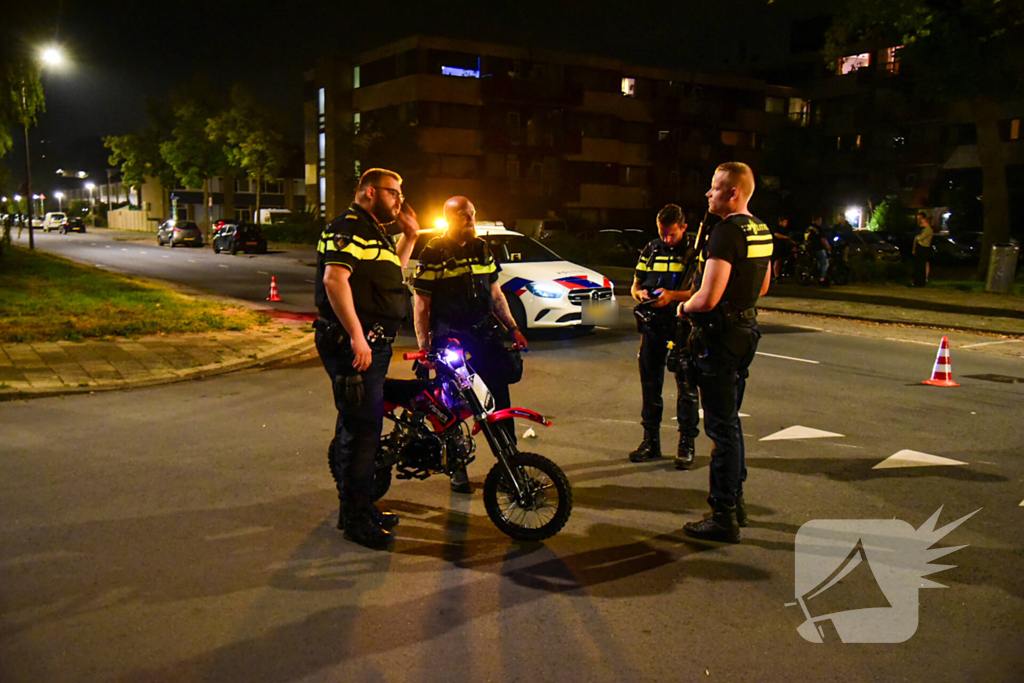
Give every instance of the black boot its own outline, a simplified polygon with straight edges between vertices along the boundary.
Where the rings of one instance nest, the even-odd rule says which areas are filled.
[[[629,454],[630,461],[637,463],[660,459],[662,456],[660,445],[660,436],[658,430],[645,428],[643,439],[637,448]]]
[[[373,504],[370,514],[382,528],[389,531],[395,528],[398,524],[400,519],[397,513],[381,511]],[[339,508],[339,514],[337,526],[338,529],[344,531],[346,518],[344,505]]]
[[[695,457],[695,445],[692,439],[681,435],[678,446],[677,453],[674,463],[675,469],[680,470],[688,470],[693,465]]]
[[[684,533],[694,539],[731,543],[740,543],[740,528],[737,523],[735,506],[727,506],[716,501],[713,506],[711,516],[698,522],[689,523],[684,525]]]
[[[744,498],[742,493],[740,493],[737,498],[736,505],[736,518],[739,527],[747,527],[747,512]]]
[[[345,524],[344,537],[348,540],[372,549],[381,550],[388,549],[392,544],[394,537],[392,533],[386,530],[374,519],[374,515],[370,510],[372,503],[361,506],[346,504],[345,509]]]

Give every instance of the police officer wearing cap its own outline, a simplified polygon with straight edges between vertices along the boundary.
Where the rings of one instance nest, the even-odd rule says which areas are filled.
[[[505,331],[510,332],[515,348],[525,350],[529,344],[516,325],[503,292],[497,283],[499,268],[485,241],[477,236],[475,228],[475,207],[469,199],[455,195],[444,204],[444,213],[448,226],[444,234],[431,240],[420,253],[414,281],[414,321],[419,348],[425,350],[445,337],[458,340],[469,356],[471,365],[487,386],[494,399],[496,410],[511,407],[509,384],[519,381],[523,369],[517,353],[511,354],[505,347]],[[452,476],[450,490],[460,493],[471,493],[467,472],[463,469]],[[515,438],[513,421],[509,418],[499,423],[514,442]]]
[[[642,394],[641,422],[644,432],[641,443],[629,456],[632,462],[642,462],[661,458],[660,428],[663,412],[662,394],[666,364],[675,375],[677,388],[676,415],[679,432],[679,440],[675,463],[677,469],[689,469],[694,461],[694,442],[699,433],[698,394],[688,355],[682,352],[690,331],[688,320],[676,317],[676,306],[669,306],[671,302],[685,300],[679,295],[689,290],[692,272],[689,266],[694,257],[695,237],[687,231],[685,215],[679,206],[668,204],[657,215],[659,237],[651,241],[641,252],[631,290],[633,298],[640,303],[636,310],[638,326],[641,336],[638,360]]]
[[[408,292],[404,285],[402,270],[409,258],[419,230],[415,214],[407,204],[403,208],[402,179],[395,171],[373,168],[362,175],[351,208],[327,225],[319,240],[315,300],[320,316],[314,325],[317,351],[332,382],[335,405],[338,411],[335,433],[327,457],[338,488],[340,504],[338,527],[349,540],[376,549],[385,549],[394,538],[390,531],[398,522],[397,514],[380,512],[373,503],[374,459],[383,427],[383,384],[392,354],[392,342],[408,312]],[[403,235],[396,243],[385,227],[396,223]]]
[[[707,192],[709,213],[724,219],[711,229],[704,250],[704,267],[699,288],[681,308],[693,325],[690,345],[703,407],[705,431],[714,444],[710,469],[710,518],[684,525],[684,534],[697,539],[738,543],[740,539],[739,527],[747,525],[743,488],[746,472],[742,429],[738,413],[742,402],[748,368],[755,354],[760,335],[756,320],[756,304],[759,297],[767,292],[770,282],[769,262],[772,252],[772,232],[764,223],[749,213],[748,203],[754,190],[754,177],[750,167],[738,161],[719,165],[714,174],[711,189]]]

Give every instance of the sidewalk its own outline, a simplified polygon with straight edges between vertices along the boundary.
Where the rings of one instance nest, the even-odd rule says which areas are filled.
[[[912,288],[896,284],[858,284],[825,288],[814,286],[805,287],[787,283],[773,283],[767,295],[761,298],[758,304],[759,310],[816,315],[891,324],[909,325],[1024,337],[1024,297],[975,292],[966,292],[940,286],[919,288]],[[599,268],[600,272],[614,281],[617,296],[628,296],[634,272],[627,268]]]
[[[106,341],[22,343],[0,345],[0,401],[145,386],[198,378],[254,367],[260,367],[311,351],[313,347],[313,336],[309,321],[293,315],[280,314],[269,324],[243,332],[226,332],[146,336],[133,339],[119,338]]]

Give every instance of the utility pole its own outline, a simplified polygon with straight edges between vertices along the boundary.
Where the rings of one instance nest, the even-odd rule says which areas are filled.
[[[108,202],[108,217],[111,210],[112,210],[111,183],[112,176],[116,169],[111,168],[107,168],[106,170],[108,181],[108,192],[107,196]]]
[[[34,250],[34,238],[32,218],[33,214],[33,205],[31,183],[29,128],[28,121],[24,114],[27,110],[27,101],[25,91],[24,75],[22,75],[21,92],[23,109],[25,146],[26,188],[28,222],[29,238],[29,246],[30,250]]]

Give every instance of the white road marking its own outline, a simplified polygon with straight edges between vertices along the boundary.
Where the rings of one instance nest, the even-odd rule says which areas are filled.
[[[702,407],[698,409],[699,418],[702,419],[704,418],[704,412]],[[742,418],[745,417],[750,417],[750,414],[738,413],[738,416]],[[677,417],[672,417],[671,420],[677,420]]]
[[[896,453],[874,466],[872,469],[883,469],[913,467],[932,466],[967,465],[968,463],[960,461],[910,450],[905,449]]]
[[[816,327],[812,326],[798,325],[790,325],[788,326],[804,329],[823,332],[826,331],[824,328]]]
[[[161,257],[167,259],[171,257],[168,255],[164,255]]]
[[[268,275],[269,273],[265,271],[257,271],[256,270],[257,274],[261,274]]]
[[[845,448],[856,449],[861,449],[864,447],[860,446],[845,444],[831,444],[835,447]]]
[[[191,263],[196,263],[196,261],[192,259],[188,259],[188,262]]]
[[[1019,343],[1024,342],[1024,340],[1020,339],[1014,339],[1010,340],[1004,340],[974,344],[964,345],[957,348],[974,348],[991,345],[1010,343]]]
[[[898,338],[886,338],[886,340],[900,342],[916,344],[934,347],[937,345],[933,342],[929,342],[917,340],[913,340]]]
[[[308,279],[304,281],[311,284],[315,284],[315,281],[313,280]]]
[[[588,418],[584,417],[583,420],[588,421],[593,421],[615,423],[624,424],[635,425],[638,423],[634,420],[617,420],[613,419],[593,418]]]
[[[121,251],[126,252],[129,250],[126,248],[122,248]]]
[[[759,441],[789,440],[798,439],[828,438],[843,437],[844,435],[797,425],[780,431],[763,438]]]
[[[756,355],[765,356],[775,358],[788,360],[807,363],[812,364],[820,364],[819,361],[785,356],[761,352],[756,352]]]
[[[1024,507],[1024,501],[1022,501],[1019,506],[1022,507]]]
[[[224,268],[229,268],[229,266],[224,264],[219,264],[219,267]]]
[[[105,245],[105,248],[113,248],[109,245]]]

